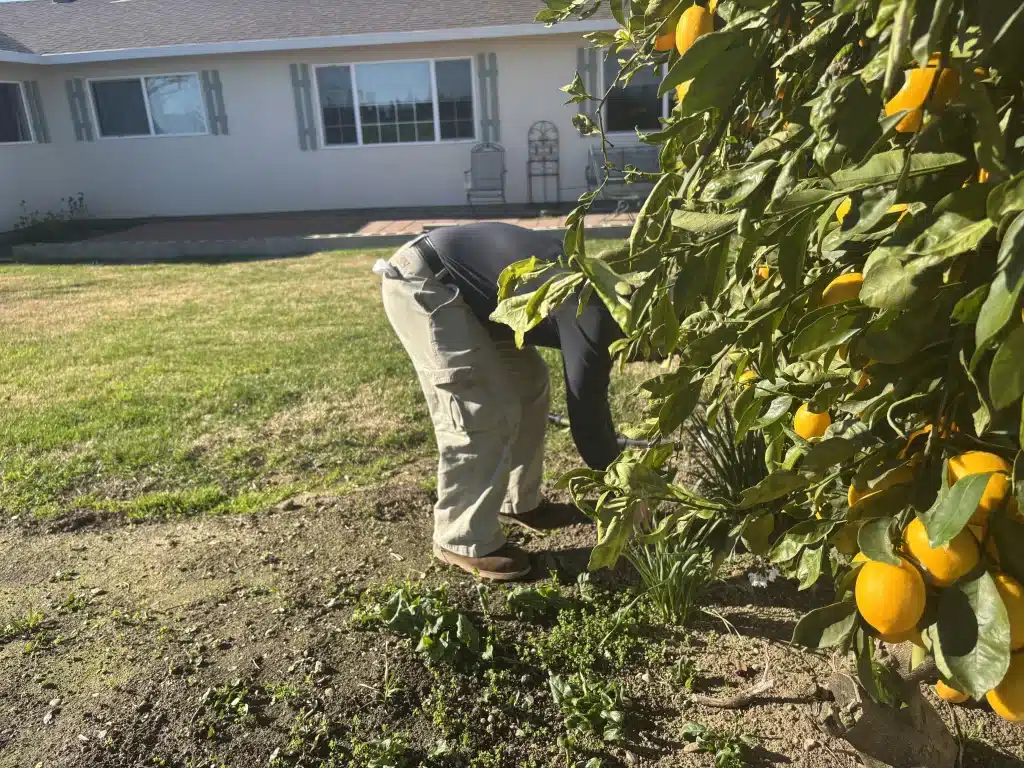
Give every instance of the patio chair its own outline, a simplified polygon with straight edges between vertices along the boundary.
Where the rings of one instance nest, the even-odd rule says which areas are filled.
[[[471,208],[478,202],[499,202],[505,205],[505,179],[506,175],[505,150],[501,145],[489,142],[484,142],[474,146],[470,154],[470,169],[465,172],[465,181],[467,201]]]
[[[625,170],[628,166],[645,173],[658,173],[660,169],[659,151],[657,147],[645,145],[630,145],[630,146],[607,148],[607,163],[614,167],[607,168],[605,157],[600,146],[592,146],[589,152],[586,174],[588,190],[596,190],[604,182],[601,198],[616,202],[616,213],[626,213],[633,219],[629,209],[634,206],[639,208],[653,187],[653,182],[643,179],[627,183]]]

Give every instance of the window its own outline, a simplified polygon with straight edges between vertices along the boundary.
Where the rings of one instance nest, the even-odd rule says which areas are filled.
[[[633,132],[637,129],[642,130],[658,130],[661,126],[659,119],[666,116],[668,112],[667,98],[657,95],[662,76],[655,68],[635,72],[628,84],[617,83],[609,93],[605,105],[606,132]],[[627,57],[627,53],[609,55],[604,61],[604,80],[606,89],[618,76],[620,71],[618,56]]]
[[[316,74],[325,146],[411,143],[428,143],[451,140],[472,140],[475,136],[471,61],[464,60],[408,61],[318,67]]]
[[[29,142],[33,139],[27,116],[27,112],[20,83],[0,82],[0,144]]]
[[[90,83],[100,136],[106,137],[120,137],[166,135],[194,135],[208,132],[198,75],[184,74],[94,81]]]

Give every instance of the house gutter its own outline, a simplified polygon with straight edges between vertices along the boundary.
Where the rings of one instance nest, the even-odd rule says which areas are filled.
[[[179,57],[310,50],[419,43],[447,42],[520,37],[538,37],[556,34],[583,34],[588,32],[616,30],[619,25],[612,19],[568,22],[548,26],[538,23],[401,32],[224,42],[103,50],[68,53],[41,54],[0,51],[0,62],[26,64],[54,65]]]

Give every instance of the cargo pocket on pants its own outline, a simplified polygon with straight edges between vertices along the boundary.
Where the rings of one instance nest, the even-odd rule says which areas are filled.
[[[506,421],[500,398],[472,368],[456,368],[434,371],[432,376],[441,407],[446,409],[450,429],[455,432],[476,433],[489,431],[504,427]]]

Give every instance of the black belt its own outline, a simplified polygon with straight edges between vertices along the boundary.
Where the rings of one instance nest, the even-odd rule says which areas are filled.
[[[412,244],[427,265],[437,278],[443,281],[451,275],[445,266],[436,250],[426,237]]]

